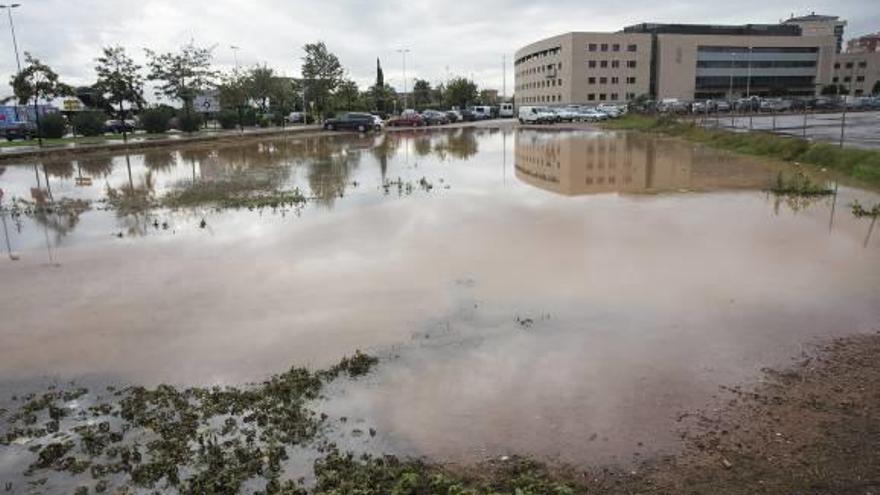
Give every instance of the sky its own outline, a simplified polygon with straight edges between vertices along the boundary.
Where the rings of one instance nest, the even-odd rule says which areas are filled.
[[[193,39],[197,45],[214,46],[214,63],[220,69],[233,69],[236,56],[241,67],[265,63],[287,76],[298,76],[304,44],[321,40],[339,57],[349,76],[364,89],[374,82],[376,59],[380,57],[387,82],[403,90],[403,55],[397,51],[405,48],[407,88],[417,76],[435,84],[456,76],[472,77],[480,86],[504,90],[503,59],[507,59],[507,94],[513,93],[512,57],[517,48],[546,37],[570,31],[616,31],[627,25],[645,22],[740,24],[745,23],[773,23],[793,15],[816,13],[840,16],[848,21],[846,38],[880,31],[880,3],[876,0],[816,0],[807,4],[800,1],[730,0],[677,1],[629,0],[625,3],[591,0],[97,0],[14,0],[22,6],[12,11],[20,52],[29,51],[55,69],[66,83],[77,85],[94,83],[94,61],[102,46],[121,45],[141,64],[145,64],[144,47],[160,52],[174,50]],[[0,10],[0,96],[12,93],[7,84],[16,67],[6,10]]]

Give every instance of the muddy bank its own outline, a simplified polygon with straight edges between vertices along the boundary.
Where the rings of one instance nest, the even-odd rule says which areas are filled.
[[[354,377],[367,373],[376,360],[360,354],[328,370],[312,374],[297,368],[250,389],[225,388],[176,390],[166,385],[151,391],[135,386],[113,394],[119,400],[72,408],[89,391],[75,388],[28,396],[16,411],[2,411],[7,428],[2,445],[24,447],[34,455],[25,473],[28,485],[6,484],[6,491],[46,488],[51,472],[76,476],[77,493],[103,492],[112,488],[149,488],[178,493],[197,493],[378,494],[514,494],[518,495],[707,493],[724,494],[870,494],[880,487],[880,334],[840,338],[798,356],[789,368],[765,371],[757,385],[721,386],[715,403],[680,415],[681,452],[676,456],[643,460],[637,468],[550,465],[515,456],[466,465],[438,465],[426,460],[351,454],[324,440],[319,444],[310,473],[288,472],[290,448],[318,437],[327,416],[315,417],[302,399],[316,399],[324,382],[344,373]],[[64,431],[69,416],[80,426]],[[369,437],[378,435],[371,427]]]

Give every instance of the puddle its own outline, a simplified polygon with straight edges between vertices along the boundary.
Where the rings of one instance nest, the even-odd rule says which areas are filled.
[[[674,141],[622,133],[454,129],[442,131],[274,140],[0,168],[5,205],[11,198],[89,201],[91,209],[5,218],[0,265],[0,378],[0,395],[23,383],[93,377],[119,383],[242,384],[296,366],[324,367],[359,348],[384,358],[374,374],[356,387],[339,386],[325,410],[378,432],[369,448],[462,462],[515,453],[576,462],[623,462],[673,447],[677,414],[710,401],[720,385],[754,378],[761,367],[784,361],[814,338],[871,331],[880,323],[880,243],[870,232],[871,220],[853,217],[848,204],[877,204],[877,194],[841,186],[835,196],[802,201],[779,199],[765,192],[784,167]],[[310,199],[298,207],[218,208],[209,203],[126,212],[106,207],[107,189],[146,191],[154,197],[233,184],[249,193],[297,189]]]

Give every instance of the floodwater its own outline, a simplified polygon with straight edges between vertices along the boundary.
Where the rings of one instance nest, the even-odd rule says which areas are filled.
[[[880,244],[869,220],[853,218],[849,206],[855,198],[868,206],[880,201],[877,194],[840,185],[836,196],[807,202],[778,199],[764,191],[779,173],[793,168],[696,147],[678,141],[623,133],[497,129],[448,130],[270,140],[73,161],[0,167],[4,205],[13,197],[93,200],[91,210],[4,219],[0,270],[0,394],[49,379],[151,384],[245,383],[296,365],[325,366],[360,348],[384,358],[374,374],[357,383],[337,386],[323,408],[377,428],[377,438],[350,440],[354,446],[463,462],[512,453],[576,462],[614,462],[673,448],[677,415],[710,403],[719,387],[755,379],[762,366],[783,364],[816,339],[880,329]],[[218,209],[209,205],[126,214],[102,208],[107,191],[133,189],[159,196],[195,185],[218,184],[257,192],[298,188],[312,199],[305,206],[280,210]]]

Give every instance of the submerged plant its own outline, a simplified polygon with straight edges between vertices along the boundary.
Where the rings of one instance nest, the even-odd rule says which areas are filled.
[[[778,174],[775,182],[770,190],[773,194],[788,196],[825,196],[834,194],[834,190],[822,185],[815,183],[802,171],[798,170],[791,179],[785,179],[782,172]]]
[[[859,218],[869,217],[873,218],[877,218],[880,214],[880,203],[876,203],[872,208],[868,209],[862,206],[858,200],[854,200],[851,206],[853,215]]]

